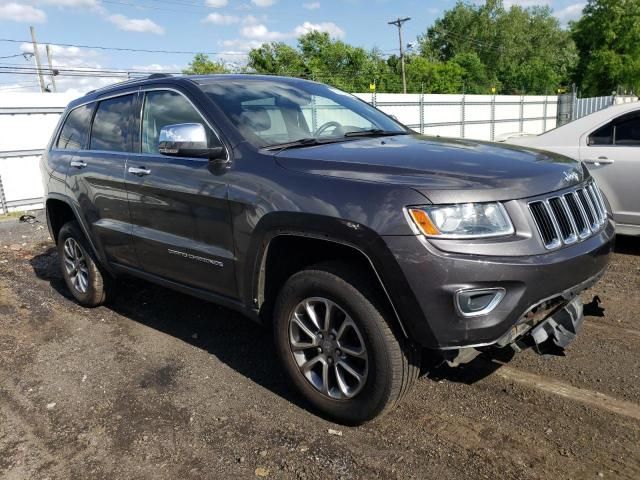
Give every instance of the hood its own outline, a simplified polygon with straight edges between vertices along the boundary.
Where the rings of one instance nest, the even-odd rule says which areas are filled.
[[[530,197],[565,188],[583,181],[587,173],[578,162],[560,155],[511,145],[423,136],[419,135],[403,135],[399,136],[361,139],[283,151],[277,155],[277,161],[282,167],[300,172],[356,180],[401,185],[414,188],[435,203],[445,203],[475,201],[500,201]]]

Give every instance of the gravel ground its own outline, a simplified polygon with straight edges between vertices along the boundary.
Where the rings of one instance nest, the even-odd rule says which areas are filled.
[[[583,330],[564,357],[543,358],[529,351],[515,356],[506,366],[483,358],[461,369],[442,368],[422,377],[403,405],[381,420],[356,428],[335,425],[313,414],[287,384],[278,367],[269,334],[237,314],[211,304],[136,280],[126,280],[111,306],[88,310],[72,302],[59,274],[57,257],[43,223],[23,224],[14,219],[0,221],[0,479],[79,479],[328,478],[548,479],[640,478],[640,239],[620,238],[610,269],[602,281],[584,295],[588,315]]]

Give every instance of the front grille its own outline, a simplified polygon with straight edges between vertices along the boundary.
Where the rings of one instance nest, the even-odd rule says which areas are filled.
[[[568,245],[589,237],[601,229],[606,222],[607,212],[601,193],[595,182],[592,180],[586,184],[565,193],[530,202],[529,208],[539,233],[546,248],[551,249],[558,248],[563,245]]]

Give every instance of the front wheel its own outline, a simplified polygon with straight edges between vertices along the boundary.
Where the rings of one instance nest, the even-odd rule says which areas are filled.
[[[288,374],[299,391],[316,408],[333,419],[346,424],[360,424],[385,413],[402,399],[418,376],[419,369],[418,354],[401,335],[396,335],[390,324],[385,318],[384,309],[375,305],[376,291],[367,280],[356,277],[351,270],[339,264],[324,264],[298,272],[285,283],[277,299],[274,315],[274,334],[279,356]]]

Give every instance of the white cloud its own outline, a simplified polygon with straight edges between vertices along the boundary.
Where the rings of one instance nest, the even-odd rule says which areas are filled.
[[[91,49],[51,45],[54,69],[74,69],[74,75],[62,75],[56,76],[57,92],[66,92],[78,96],[82,95],[91,90],[126,80],[128,76],[125,71],[156,73],[165,72],[180,72],[186,67],[178,64],[138,64],[127,67],[115,67],[103,62],[105,53]],[[121,74],[116,74],[106,78],[97,76],[96,70],[106,70],[117,71],[126,70]],[[33,53],[33,47],[31,43],[21,43],[20,52]],[[46,50],[44,45],[40,45],[41,58],[46,63]],[[38,84],[26,88],[30,91],[39,91]],[[50,76],[45,75],[45,84],[51,84]],[[32,59],[31,65],[35,65]]]
[[[519,6],[525,8],[536,6],[541,6],[550,5],[550,0],[506,0],[504,3],[505,8],[509,9],[510,7],[515,6]]]
[[[232,15],[225,15],[213,12],[209,14],[203,21],[207,23],[211,23],[219,25],[228,25],[240,22],[240,18],[236,16]]]
[[[217,8],[225,7],[228,3],[228,0],[206,0],[206,4],[208,7]]]
[[[315,10],[320,8],[321,6],[320,2],[316,1],[315,2],[305,3],[303,5],[304,8],[310,10]]]
[[[258,48],[264,43],[258,40],[236,39],[230,40],[225,40],[219,43],[226,48],[231,49],[223,54],[230,56],[239,56],[236,54],[245,53],[254,48]]]
[[[566,23],[573,20],[576,20],[582,16],[582,12],[587,3],[582,2],[569,5],[564,8],[554,12],[554,14],[562,23]]]
[[[123,74],[121,77],[114,77],[106,78],[93,76],[90,75],[86,77],[56,77],[56,81],[57,91],[80,97],[90,91],[127,80],[129,77]],[[49,79],[45,78],[45,83],[49,84]]]
[[[316,24],[308,22],[304,22],[303,24],[296,27],[294,31],[295,36],[301,36],[305,34],[309,33],[313,31],[326,32],[332,37],[337,38],[342,38],[345,36],[345,32],[333,22],[325,22]]]
[[[127,75],[123,73],[121,76],[105,78],[96,76],[96,70],[107,68],[100,62],[103,53],[95,50],[75,47],[67,47],[55,45],[51,45],[52,61],[54,69],[74,69],[74,75],[60,75],[55,77],[57,92],[66,92],[78,96],[83,95],[88,91],[127,79]],[[33,53],[33,47],[31,43],[24,43],[19,46],[21,51],[27,53]],[[46,63],[46,50],[44,45],[40,45],[39,49],[42,60]],[[45,75],[45,82],[48,86],[52,81],[49,75]],[[31,91],[36,91],[40,88],[35,86]]]
[[[288,32],[271,31],[263,24],[248,24],[241,28],[240,32],[243,37],[254,40],[266,42],[277,41],[298,37],[313,31],[327,32],[333,37],[340,38],[344,37],[345,32],[333,22],[325,22],[316,24],[309,22],[305,22],[295,27],[292,31]]]
[[[164,28],[147,18],[143,19],[132,19],[120,14],[109,15],[108,20],[116,25],[118,29],[126,31],[146,33],[152,33],[160,35],[164,34]]]
[[[68,47],[56,45],[50,45],[51,54],[54,67],[85,68],[101,68],[101,64],[97,62],[101,54],[94,50],[75,47]],[[21,52],[28,53],[33,53],[33,45],[30,43],[21,43],[20,48]],[[39,50],[41,59],[46,59],[46,47],[43,45],[39,45]]]
[[[173,73],[177,73],[182,71],[186,67],[175,64],[165,64],[167,65],[159,64],[149,64],[145,65],[132,65],[131,70],[138,72],[160,73],[164,72]]]
[[[259,7],[269,7],[276,3],[276,0],[251,0],[251,3]]]
[[[252,39],[263,41],[273,41],[282,40],[290,37],[290,34],[275,31],[271,31],[263,24],[250,24],[244,26],[240,31],[241,35],[247,38]]]
[[[0,4],[0,20],[7,20],[19,22],[24,22],[41,23],[46,21],[46,13],[43,11],[30,5],[26,5],[13,2]]]
[[[25,82],[9,84],[0,86],[0,95],[5,94],[11,95],[17,93],[30,92],[39,91],[39,87],[37,82],[29,81],[30,82]]]
[[[41,0],[41,2],[50,5],[64,7],[100,7],[100,0]]]
[[[254,24],[261,23],[267,21],[267,17],[266,15],[262,15],[259,17],[257,17],[253,15],[248,15],[243,18],[243,24],[247,25],[250,24]]]

